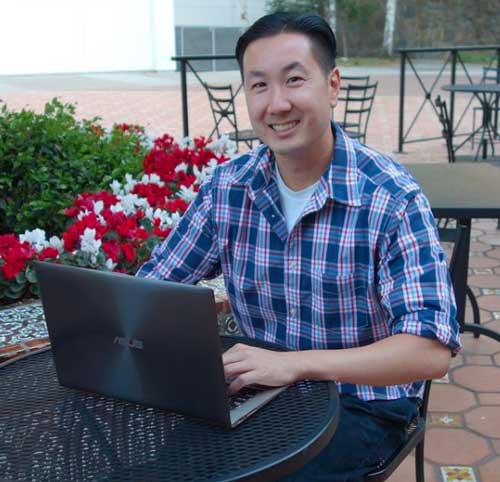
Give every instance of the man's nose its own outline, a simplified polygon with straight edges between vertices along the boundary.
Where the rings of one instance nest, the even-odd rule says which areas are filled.
[[[268,113],[276,115],[290,110],[292,106],[290,101],[284,89],[279,87],[274,87],[276,88],[271,89],[268,107]]]

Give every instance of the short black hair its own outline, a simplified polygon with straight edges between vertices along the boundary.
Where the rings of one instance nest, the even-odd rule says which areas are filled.
[[[283,33],[301,33],[308,37],[311,41],[313,54],[318,63],[327,75],[336,65],[336,41],[334,33],[327,22],[320,16],[316,14],[297,14],[286,12],[278,12],[264,16],[259,19],[242,34],[238,40],[235,52],[242,77],[243,77],[243,56],[248,46],[254,41],[261,38],[270,37]]]

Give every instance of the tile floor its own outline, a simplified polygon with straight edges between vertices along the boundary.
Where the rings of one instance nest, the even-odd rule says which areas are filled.
[[[431,392],[429,425],[426,440],[426,482],[500,482],[500,344],[483,336],[476,340],[470,335],[463,335],[464,350],[454,359],[448,376],[434,383]],[[135,73],[126,76],[118,74],[67,76],[0,77],[0,97],[12,109],[19,109],[26,106],[40,110],[45,102],[58,95],[65,102],[77,103],[77,115],[88,118],[100,115],[105,126],[118,121],[143,124],[153,136],[167,132],[178,138],[182,132],[181,102],[178,74]],[[367,143],[378,150],[391,154],[401,162],[447,162],[444,142],[440,140],[405,145],[405,153],[397,153],[399,73],[396,68],[363,70],[379,81],[379,88],[368,131]],[[496,220],[477,220],[473,222],[469,283],[477,297],[481,312],[481,322],[500,331],[500,231],[496,229]],[[211,131],[212,121],[205,93],[201,87],[189,80],[189,110],[191,135],[206,135]],[[441,129],[428,103],[411,131],[411,138],[440,136]],[[406,86],[407,97],[406,108],[408,112],[416,112],[422,103],[421,88],[414,77],[409,77]],[[393,482],[415,481],[413,458],[408,458],[391,478]],[[240,95],[237,106],[241,129],[249,125],[243,99]],[[220,72],[205,75],[224,81],[237,82],[237,74]],[[37,337],[37,329],[43,329],[43,325],[22,327],[23,337]],[[8,327],[3,323],[0,310],[0,345],[7,343],[5,332]],[[456,96],[456,111],[460,113],[469,100]],[[428,72],[424,77],[427,86],[432,83],[436,73]],[[470,125],[471,114],[464,116],[463,125]],[[361,72],[345,69],[345,75]],[[446,78],[440,83],[449,83]],[[406,126],[411,122],[407,117]]]

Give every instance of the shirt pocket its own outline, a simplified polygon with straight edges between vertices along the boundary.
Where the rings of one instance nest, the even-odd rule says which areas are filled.
[[[369,323],[368,303],[367,299],[368,293],[367,282],[361,277],[353,272],[343,273],[332,271],[314,271],[311,277],[311,304],[313,319],[321,324],[326,331],[332,334],[342,332],[347,336],[356,332],[360,333]]]

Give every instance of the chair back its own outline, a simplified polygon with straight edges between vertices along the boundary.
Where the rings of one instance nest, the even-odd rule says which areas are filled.
[[[215,132],[219,138],[221,135],[221,124],[225,121],[229,123],[230,129],[232,131],[238,132],[236,113],[234,100],[239,90],[239,88],[235,93],[231,84],[225,85],[212,85],[205,83],[203,85],[208,95],[209,102],[215,125],[208,137],[212,137]]]
[[[483,74],[481,80],[481,82],[486,83],[500,83],[500,68],[488,66],[489,67],[483,66]]]
[[[438,228],[439,237],[441,242],[449,242],[453,243],[453,248],[449,263],[449,269],[457,307],[457,318],[463,322],[465,308],[467,288],[468,254],[467,252],[469,231],[465,225],[457,224],[456,228],[450,228],[446,227]]]
[[[364,76],[341,76],[341,85],[344,84],[367,86],[370,81],[370,77],[371,76],[368,75]],[[342,88],[341,86],[341,90],[342,92]]]
[[[346,130],[347,134],[352,137],[359,138],[362,143],[366,142],[366,132],[378,85],[378,82],[370,84],[354,84],[350,83],[340,87],[340,95],[338,100],[345,103],[344,110],[343,120],[341,124]]]
[[[455,152],[453,146],[453,131],[450,119],[447,108],[446,101],[444,100],[438,95],[435,100],[435,104],[438,109],[439,115],[438,115],[440,122],[442,126],[442,134],[445,139],[446,143],[448,159],[449,163],[455,163]]]

